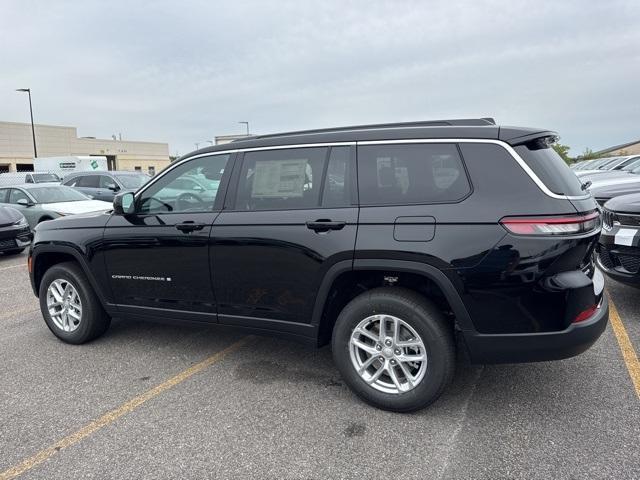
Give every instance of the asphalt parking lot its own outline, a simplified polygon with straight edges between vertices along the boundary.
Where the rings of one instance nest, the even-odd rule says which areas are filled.
[[[565,361],[524,365],[472,366],[460,357],[455,382],[441,399],[430,408],[415,414],[393,414],[368,407],[350,393],[333,366],[329,349],[314,350],[291,342],[251,336],[228,330],[115,321],[107,335],[83,347],[63,344],[50,334],[40,316],[37,300],[30,291],[25,255],[0,258],[0,451],[0,479],[107,478],[259,478],[272,479],[375,478],[395,479],[640,478],[640,386],[635,352],[640,352],[640,297],[636,291],[609,280],[608,289],[619,315],[618,337],[626,332],[633,349],[626,345],[626,360],[611,323],[598,343],[585,354]]]

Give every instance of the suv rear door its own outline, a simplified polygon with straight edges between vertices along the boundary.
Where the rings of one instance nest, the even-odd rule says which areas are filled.
[[[351,268],[356,235],[358,213],[355,184],[355,147],[344,144],[330,146],[264,149],[245,152],[235,168],[225,208],[215,222],[212,233],[213,240],[212,271],[220,323],[278,330],[305,336],[313,334],[312,315],[318,290],[325,275],[332,266]]]

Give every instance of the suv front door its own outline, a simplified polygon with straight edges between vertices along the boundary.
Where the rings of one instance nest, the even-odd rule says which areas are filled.
[[[318,290],[325,275],[332,266],[341,263],[336,268],[351,269],[356,235],[358,211],[355,195],[355,147],[340,146],[275,149],[246,152],[234,172],[224,211],[216,219],[213,229],[213,277],[220,323],[278,330],[305,336],[313,334],[312,315]]]
[[[230,154],[197,157],[187,161],[167,172],[135,195],[136,213],[128,215],[112,215],[105,229],[106,263],[114,300],[123,313],[162,316],[180,319],[204,321],[215,321],[216,310],[209,268],[209,240],[211,227],[222,206],[225,175],[222,182],[213,178],[225,170],[230,160]],[[204,190],[197,193],[183,189],[184,179],[198,177]]]

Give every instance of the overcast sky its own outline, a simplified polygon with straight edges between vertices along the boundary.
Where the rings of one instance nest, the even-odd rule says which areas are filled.
[[[125,139],[169,142],[171,152],[184,154],[217,135],[242,133],[245,127],[236,122],[248,120],[253,133],[356,124],[432,119],[494,116],[499,124],[542,127],[557,130],[576,156],[587,146],[595,150],[640,138],[640,1],[458,1],[229,1],[57,1],[2,0],[0,14],[0,121],[29,121],[25,95],[14,92],[15,87],[32,87],[36,123],[77,126],[79,135],[107,138],[120,131]]]

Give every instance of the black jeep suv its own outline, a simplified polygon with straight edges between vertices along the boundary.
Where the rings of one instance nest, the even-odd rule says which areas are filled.
[[[601,226],[596,203],[550,146],[556,135],[546,130],[496,126],[490,118],[363,126],[258,136],[189,153],[134,193],[122,193],[115,198],[113,212],[65,217],[38,225],[29,262],[33,291],[38,295],[46,324],[62,341],[79,344],[105,333],[112,318],[161,319],[229,325],[323,345],[330,342],[337,367],[354,392],[371,404],[388,410],[411,411],[428,405],[440,395],[453,376],[457,340],[475,362],[521,362],[560,359],[579,354],[594,344],[605,328],[609,313],[601,273],[593,267],[593,252]],[[192,179],[204,187],[198,193],[184,186]]]

